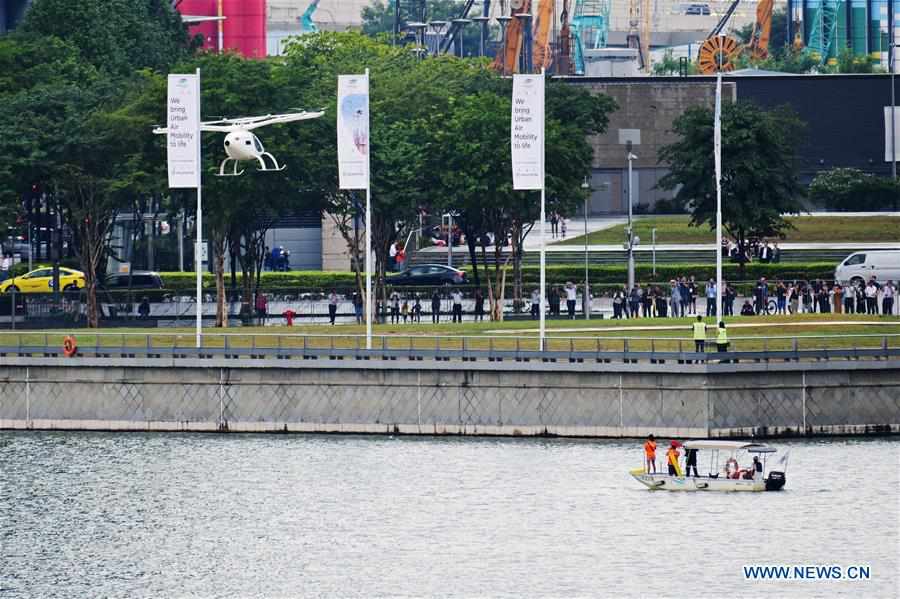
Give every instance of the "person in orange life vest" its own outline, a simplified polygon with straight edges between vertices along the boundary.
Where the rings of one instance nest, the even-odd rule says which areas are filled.
[[[678,474],[678,462],[680,455],[677,449],[677,441],[672,441],[669,449],[667,452],[667,456],[668,474],[674,476]]]
[[[650,434],[647,440],[644,444],[644,448],[646,461],[646,472],[656,473],[656,461],[655,463],[657,445],[653,434]]]

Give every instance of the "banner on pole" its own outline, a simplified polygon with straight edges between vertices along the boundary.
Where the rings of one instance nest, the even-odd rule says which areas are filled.
[[[367,189],[369,182],[369,153],[370,149],[369,136],[370,127],[369,110],[369,80],[367,75],[339,75],[338,81],[337,138],[339,173],[339,188],[344,189]]]
[[[199,188],[201,181],[200,142],[201,138],[200,89],[200,80],[197,74],[169,74],[168,79],[167,112],[167,159],[169,188]]]
[[[511,126],[511,137],[513,184],[514,190],[540,190],[544,188],[543,144],[544,140],[544,75],[513,75],[513,88]]]

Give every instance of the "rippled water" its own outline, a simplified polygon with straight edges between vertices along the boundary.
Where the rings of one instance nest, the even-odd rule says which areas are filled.
[[[891,597],[900,595],[900,503],[900,439],[843,439],[775,444],[792,448],[787,490],[778,494],[650,493],[627,475],[641,461],[639,442],[354,437],[53,433],[0,433],[0,596],[409,596],[712,596],[855,595],[859,597]],[[742,564],[870,564],[873,579],[863,582],[751,582],[743,580]]]

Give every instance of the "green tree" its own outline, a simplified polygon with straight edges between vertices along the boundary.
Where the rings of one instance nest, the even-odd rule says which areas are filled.
[[[748,240],[780,235],[792,225],[783,216],[802,211],[800,200],[804,190],[798,182],[794,144],[801,136],[804,125],[789,108],[764,110],[750,103],[739,103],[724,105],[722,119],[722,213],[724,229],[737,243],[743,256]],[[716,220],[716,196],[713,149],[714,115],[707,107],[692,107],[675,120],[673,130],[679,139],[660,150],[660,161],[671,169],[659,182],[660,189],[676,190],[675,199],[692,211],[692,226],[708,225],[713,230]]]
[[[653,75],[660,76],[673,76],[681,74],[681,61],[675,58],[672,49],[667,49],[664,53],[663,59],[653,63]],[[697,63],[688,59],[687,64],[687,75],[696,75],[698,71]]]
[[[20,27],[21,34],[60,38],[78,49],[81,59],[96,67],[121,76],[128,76],[136,69],[147,67],[157,70],[164,70],[181,58],[187,56],[192,49],[188,34],[179,14],[168,0],[80,0],[76,3],[69,0],[35,0]]]
[[[815,203],[830,209],[844,211],[865,211],[896,210],[900,202],[900,184],[894,180],[877,176],[852,168],[837,168],[818,173],[811,183],[809,189],[809,199]]]

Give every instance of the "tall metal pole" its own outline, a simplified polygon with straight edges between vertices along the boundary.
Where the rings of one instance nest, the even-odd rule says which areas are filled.
[[[892,41],[890,45],[890,51],[889,58],[891,79],[891,104],[892,108],[891,115],[891,167],[892,177],[895,181],[897,177],[895,139],[896,132],[895,121],[895,114],[896,110],[895,101],[895,51],[896,45],[893,40],[894,32],[893,26],[891,30]]]
[[[632,162],[635,157],[631,152],[631,143],[627,144],[628,152],[628,229],[629,233],[628,238],[628,249],[627,282],[629,291],[634,288],[635,282],[635,268],[633,248],[634,246],[634,237],[632,207],[633,191],[633,171]]]
[[[196,134],[198,139],[197,148],[198,179],[197,194],[195,248],[196,294],[196,346],[199,350],[202,346],[202,273],[203,275],[201,250],[202,242],[202,144],[200,138],[200,122],[202,115],[200,108],[202,106],[201,99],[200,69],[196,68],[196,94],[198,110],[197,115],[198,122]]]
[[[367,351],[372,349],[373,312],[372,289],[372,251],[371,206],[371,128],[368,133],[370,137],[366,154],[367,166],[365,225],[366,271],[366,344]],[[369,76],[369,68],[365,70],[367,93],[371,94]],[[366,117],[371,122],[367,99]]]
[[[583,303],[586,321],[590,319],[591,305],[589,283],[589,266],[588,233],[588,218],[587,214],[588,208],[588,202],[589,196],[586,194],[584,201],[584,248],[585,270],[585,277],[584,296]]]
[[[546,216],[545,208],[546,198],[546,180],[545,139],[546,135],[545,102],[545,69],[542,68],[541,73],[541,133],[541,183],[540,228],[540,305],[539,309],[540,321],[540,352],[545,350],[545,307],[546,285],[546,238],[545,226]]]
[[[714,154],[717,204],[716,206],[716,319],[721,320],[723,316],[722,309],[723,282],[722,277],[722,201],[721,178],[721,126],[722,94],[722,73],[717,72],[714,135]]]

